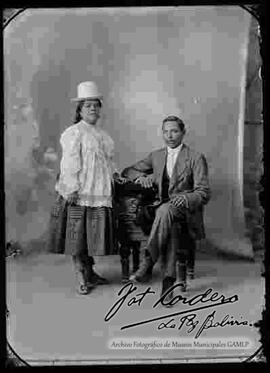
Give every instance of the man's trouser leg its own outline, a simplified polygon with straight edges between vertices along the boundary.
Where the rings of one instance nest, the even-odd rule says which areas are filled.
[[[171,288],[174,284],[177,277],[179,281],[179,264],[178,257],[179,249],[184,255],[186,242],[185,243],[186,231],[187,227],[186,222],[183,216],[175,220],[172,226],[171,231],[167,244],[163,249],[163,256],[164,260],[163,265],[163,275],[162,290],[161,295],[167,293],[166,300],[168,301],[173,298],[173,291],[168,292],[169,288]],[[181,286],[181,290],[184,291],[185,289],[183,285],[186,280],[180,281],[182,285]],[[184,276],[185,274],[182,270],[183,274]]]
[[[160,254],[165,250],[173,251],[170,245],[168,250],[167,246],[170,238],[173,225],[175,221],[180,221],[185,219],[185,208],[178,208],[174,206],[169,202],[163,204],[157,209],[155,218],[152,227],[148,240],[145,257],[142,262],[139,269],[135,274],[136,275],[130,277],[131,280],[135,280],[139,281],[146,275],[149,268],[155,264],[158,259]],[[172,256],[176,255],[172,252],[167,253],[167,255]],[[173,261],[173,257],[171,261]]]
[[[180,243],[181,231],[181,226],[178,222],[174,222],[174,223],[171,229],[171,234],[168,240],[166,247],[163,248],[164,252],[163,258],[164,256],[163,267],[163,278],[170,277],[174,279],[175,281],[176,277],[176,272],[177,250]]]
[[[154,264],[158,260],[160,253],[164,250],[171,251],[174,246],[169,244],[169,240],[170,240],[172,236],[175,240],[174,234],[175,236],[174,230],[176,227],[175,223],[181,223],[181,220],[185,221],[186,214],[184,208],[180,207],[175,207],[172,203],[168,202],[163,204],[157,209],[155,219],[148,239],[148,243],[146,248],[150,254],[151,258]],[[175,254],[167,252],[167,256],[172,254],[172,261]]]

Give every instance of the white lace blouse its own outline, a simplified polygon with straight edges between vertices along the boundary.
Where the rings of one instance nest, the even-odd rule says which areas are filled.
[[[66,129],[61,136],[60,141],[62,148],[62,157],[60,165],[60,176],[56,186],[57,192],[65,198],[71,193],[77,191],[79,196],[78,204],[82,206],[101,207],[101,206],[112,207],[112,180],[114,172],[118,172],[115,164],[113,160],[114,154],[114,143],[111,137],[102,129],[98,127],[90,125],[82,120],[80,122],[73,125]]]

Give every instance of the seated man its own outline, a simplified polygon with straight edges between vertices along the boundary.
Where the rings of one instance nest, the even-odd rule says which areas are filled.
[[[175,252],[167,252],[170,251],[175,251],[175,245],[168,245],[175,222],[183,229],[184,236],[188,233],[192,239],[196,240],[204,238],[203,213],[203,206],[209,201],[210,195],[210,191],[208,179],[208,169],[206,160],[204,155],[197,153],[182,142],[185,132],[185,126],[182,120],[175,116],[170,116],[165,118],[162,125],[163,135],[166,147],[151,152],[146,158],[123,170],[122,175],[138,183],[147,188],[155,185],[158,189],[159,201],[157,205],[154,221],[147,243],[144,257],[139,268],[134,274],[130,276],[130,281],[140,282],[144,282],[151,277],[152,269],[160,255],[164,255],[165,250],[169,259],[165,272],[163,281],[162,294],[166,292],[175,282]]]

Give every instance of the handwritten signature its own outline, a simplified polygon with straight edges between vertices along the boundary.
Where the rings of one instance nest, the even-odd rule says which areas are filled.
[[[161,304],[164,306],[172,306],[179,303],[191,307],[176,312],[159,316],[122,326],[120,330],[136,327],[140,325],[156,322],[160,322],[157,328],[158,330],[167,329],[176,329],[181,330],[184,326],[188,327],[187,334],[196,331],[195,338],[198,338],[204,330],[217,327],[232,326],[251,326],[247,320],[238,321],[229,315],[225,315],[221,321],[215,321],[216,310],[212,311],[201,324],[197,318],[197,312],[209,308],[214,308],[228,304],[233,304],[239,300],[238,295],[233,295],[228,297],[215,291],[211,287],[202,293],[197,294],[191,297],[187,297],[182,294],[177,294],[170,299],[166,301],[167,295],[171,292],[175,292],[182,284],[175,284],[162,295],[151,307],[154,308]],[[104,318],[105,322],[110,321],[122,308],[136,305],[141,306],[146,298],[153,298],[156,293],[151,287],[146,288],[143,292],[135,292],[139,289],[132,283],[128,283],[122,287],[118,293],[118,298],[108,311]]]
[[[181,330],[185,325],[188,329],[187,330],[188,335],[194,331],[197,331],[194,337],[195,339],[199,338],[203,331],[209,329],[218,327],[233,326],[254,326],[246,320],[242,320],[240,321],[235,319],[231,316],[227,314],[223,317],[221,321],[216,321],[215,318],[216,312],[215,310],[207,316],[201,324],[199,320],[198,321],[196,313],[191,313],[180,318],[179,317],[178,325],[174,318],[172,318],[168,321],[160,323],[157,328],[158,330],[167,329],[176,329]]]

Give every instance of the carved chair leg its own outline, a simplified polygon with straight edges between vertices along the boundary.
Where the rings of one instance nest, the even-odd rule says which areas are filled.
[[[139,269],[140,257],[140,242],[135,242],[132,248],[133,265],[133,273],[134,273]]]
[[[129,282],[129,274],[130,270],[129,265],[130,247],[126,245],[122,245],[120,249],[121,264],[122,270],[122,283],[126,283]]]
[[[129,282],[129,258],[123,258],[121,259],[122,271],[122,283],[125,283]]]
[[[196,243],[193,239],[190,243],[188,255],[187,262],[187,276],[188,280],[193,280],[195,276],[195,259]]]
[[[178,260],[176,263],[177,283],[178,281],[180,285],[181,283],[181,289],[184,293],[186,291],[187,287],[187,266],[185,261],[182,261],[184,262]]]

